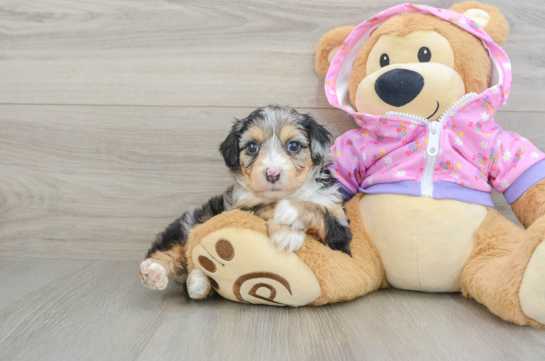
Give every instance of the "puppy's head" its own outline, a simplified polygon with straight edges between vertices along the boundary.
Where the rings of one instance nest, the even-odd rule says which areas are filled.
[[[329,149],[332,135],[307,114],[301,114],[288,106],[268,106],[257,109],[246,118],[236,121],[225,141],[221,144],[220,149],[226,164],[232,171],[239,172],[243,177],[246,187],[259,197],[275,200],[281,199],[292,194],[304,185],[313,167],[321,167],[325,164]]]

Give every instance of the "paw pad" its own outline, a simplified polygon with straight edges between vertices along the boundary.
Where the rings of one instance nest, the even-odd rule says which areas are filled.
[[[145,286],[151,289],[162,290],[166,288],[168,284],[168,279],[165,268],[161,265],[157,263],[152,262],[151,259],[146,259],[141,263],[140,268],[140,275],[141,279]]]

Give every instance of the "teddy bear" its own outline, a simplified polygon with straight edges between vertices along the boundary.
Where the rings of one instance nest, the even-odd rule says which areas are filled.
[[[390,287],[423,292],[459,292],[478,301],[499,317],[516,324],[542,327],[545,323],[545,225],[545,155],[521,135],[503,130],[494,120],[494,113],[507,101],[511,84],[510,61],[501,47],[508,33],[508,23],[498,9],[475,1],[453,5],[450,10],[412,4],[395,6],[369,18],[356,27],[342,27],[325,34],[317,46],[315,65],[317,74],[325,79],[326,96],[331,104],[352,116],[358,127],[338,137],[330,151],[334,160],[330,168],[346,200],[345,209],[353,236],[349,254],[333,250],[308,235],[301,249],[293,253],[279,251],[268,237],[267,222],[247,212],[237,210],[221,213],[190,232],[185,251],[187,272],[208,276],[211,290],[232,301],[279,306],[320,305],[354,299],[380,288]],[[525,229],[518,227],[494,209],[490,193],[492,188],[503,193]]]
[[[315,65],[317,73],[325,79],[326,95],[331,105],[345,111],[354,118],[359,128],[347,132],[337,139],[332,150],[335,160],[331,170],[341,185],[345,200],[363,192],[359,207],[368,235],[378,249],[388,285],[402,289],[430,292],[460,292],[475,299],[506,320],[523,325],[539,326],[545,323],[545,246],[542,242],[545,229],[545,155],[526,139],[516,133],[503,130],[494,120],[494,115],[507,100],[511,85],[511,63],[501,47],[510,31],[506,19],[497,8],[472,1],[457,4],[448,10],[413,4],[404,4],[385,10],[356,27],[347,26],[332,30],[321,39],[317,47]],[[503,194],[526,230],[520,229],[495,210],[490,194],[493,189]]]

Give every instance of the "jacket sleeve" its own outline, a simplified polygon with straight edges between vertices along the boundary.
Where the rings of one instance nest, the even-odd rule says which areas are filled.
[[[340,185],[340,189],[345,200],[352,198],[359,190],[363,178],[365,174],[365,167],[362,160],[357,151],[353,139],[354,131],[348,131],[337,138],[334,144],[331,148],[331,154],[334,162],[328,167],[335,179],[336,178]]]
[[[491,182],[495,190],[503,194],[509,204],[513,203],[531,187],[536,183],[545,178],[545,154],[536,147],[529,141],[518,134],[513,132],[503,131],[499,135],[496,143],[500,144],[498,152],[494,156],[491,166]]]

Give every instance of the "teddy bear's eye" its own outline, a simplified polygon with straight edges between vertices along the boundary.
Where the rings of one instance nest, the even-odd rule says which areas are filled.
[[[431,59],[431,52],[429,48],[427,47],[421,47],[419,50],[418,54],[418,58],[419,62],[429,62]]]
[[[390,64],[390,60],[388,55],[385,53],[381,55],[380,60],[380,66],[382,67],[386,66]]]

